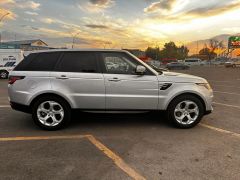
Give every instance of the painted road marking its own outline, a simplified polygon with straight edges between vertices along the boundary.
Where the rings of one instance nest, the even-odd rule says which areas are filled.
[[[230,131],[215,127],[205,124],[200,123],[199,125],[201,126],[215,131],[226,134],[239,138],[240,138],[240,134]]]
[[[87,137],[92,143],[93,144],[101,151],[107,156],[111,159],[112,159],[115,164],[126,173],[131,177],[134,179],[139,180],[145,180],[145,178],[139,174],[124,162],[119,156],[114,153],[108,148],[100,142],[97,140],[96,140],[94,136],[91,135]]]
[[[221,85],[214,85],[216,84],[212,85],[213,86],[228,87],[231,88],[235,88],[240,89],[240,87],[234,86]]]
[[[209,80],[207,81],[214,82],[227,83],[234,83],[234,79],[233,80],[225,81],[221,81],[213,80]],[[236,80],[237,80],[237,79],[236,78]]]
[[[215,93],[221,93],[225,94],[236,95],[240,96],[240,94],[238,93],[227,92],[219,91],[212,91]]]
[[[0,142],[9,141],[23,141],[38,140],[47,140],[62,139],[78,139],[85,138],[89,135],[70,135],[66,136],[28,136],[22,137],[24,136],[16,137],[6,137],[0,138]]]
[[[224,106],[235,108],[240,109],[240,106],[231,105],[222,103],[214,102],[212,103],[214,104]]]
[[[0,108],[10,108],[12,106],[6,105],[0,105]]]
[[[122,170],[131,177],[136,180],[145,180],[145,178],[139,174],[126,163],[125,163],[123,159],[116,154],[95,138],[94,136],[90,135],[69,135],[65,136],[32,136],[8,137],[4,137],[0,138],[0,142],[15,141],[24,141],[43,140],[47,140],[66,139],[79,139],[86,138],[105,155],[109,158]]]

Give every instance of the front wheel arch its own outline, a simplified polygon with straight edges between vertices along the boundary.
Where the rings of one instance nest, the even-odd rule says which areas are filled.
[[[169,106],[173,100],[174,100],[180,97],[181,96],[189,95],[194,96],[200,100],[204,108],[205,113],[206,111],[206,106],[205,102],[202,97],[194,93],[183,93],[181,94],[180,94],[171,99],[168,103],[166,110],[170,107]]]

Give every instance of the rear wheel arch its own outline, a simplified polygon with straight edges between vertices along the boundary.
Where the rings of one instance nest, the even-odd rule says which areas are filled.
[[[37,96],[32,99],[30,104],[30,108],[32,108],[35,103],[40,99],[44,97],[56,97],[64,101],[65,101],[65,103],[70,107],[68,108],[72,108],[71,103],[70,102],[65,99],[67,98],[65,98],[60,95],[53,93],[43,93],[45,94],[41,94]]]

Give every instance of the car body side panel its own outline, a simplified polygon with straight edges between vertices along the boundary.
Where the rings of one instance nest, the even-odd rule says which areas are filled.
[[[105,109],[105,88],[103,74],[99,73],[80,73],[60,72],[51,72],[51,89],[56,92],[58,91],[65,95],[71,103],[72,104],[72,108],[85,109]],[[59,79],[62,75],[66,76],[69,79]]]
[[[157,110],[158,102],[158,84],[157,77],[155,76],[146,76],[148,75],[142,76],[136,75],[114,74],[104,74],[105,79],[106,91],[106,109],[111,109],[142,110],[140,109],[147,110]],[[117,78],[120,80],[116,82],[112,81],[110,81],[115,78]]]

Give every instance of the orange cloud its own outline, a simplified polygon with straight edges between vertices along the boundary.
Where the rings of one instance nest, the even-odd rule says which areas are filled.
[[[11,11],[6,9],[0,8],[0,19],[2,17],[3,19],[3,15],[5,20],[8,19],[12,19],[12,20],[16,19],[17,15],[15,14]]]

